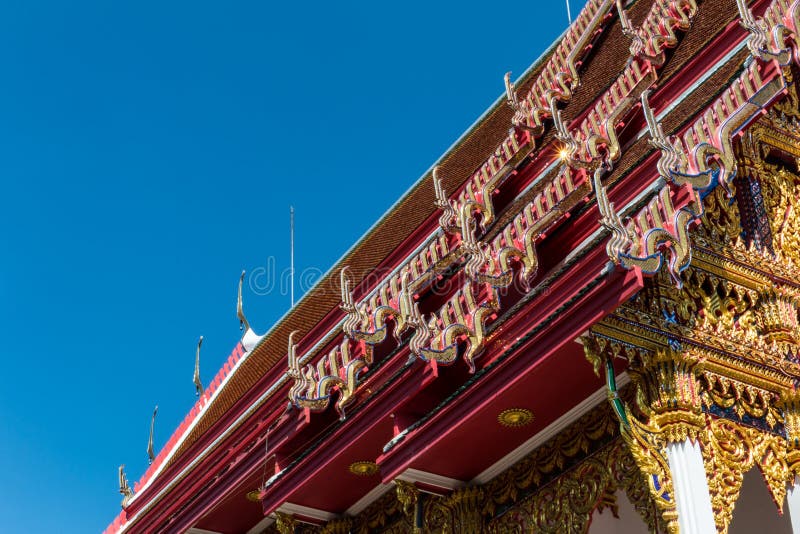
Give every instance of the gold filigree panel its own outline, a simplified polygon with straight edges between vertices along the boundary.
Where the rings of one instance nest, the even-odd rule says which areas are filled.
[[[785,440],[779,436],[723,419],[711,419],[701,441],[711,500],[718,532],[723,533],[727,532],[740,491],[745,473],[755,466],[759,469],[777,507],[781,512],[786,493],[787,483],[792,478],[786,460],[787,445]]]

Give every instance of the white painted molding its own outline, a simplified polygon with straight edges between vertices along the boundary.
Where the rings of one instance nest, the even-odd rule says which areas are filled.
[[[292,515],[298,515],[312,519],[326,522],[339,517],[338,515],[330,512],[287,502],[278,507],[276,511]]]
[[[513,451],[485,470],[472,480],[470,484],[484,484],[494,478],[508,468],[524,458],[534,450],[559,433],[573,422],[599,404],[606,401],[607,396],[606,387],[602,387],[541,431],[533,436]],[[630,376],[624,372],[616,377],[617,386],[621,388],[630,382]]]
[[[355,503],[346,511],[346,515],[350,516],[354,516],[359,514],[368,506],[392,488],[395,484],[391,483],[389,484],[379,484]]]
[[[275,520],[273,517],[268,516],[265,517],[254,526],[248,530],[246,534],[261,534],[265,529],[273,524]]]
[[[459,480],[427,472],[409,468],[395,478],[411,483],[417,483],[440,488],[447,490],[452,490],[460,488],[466,485],[464,481]]]

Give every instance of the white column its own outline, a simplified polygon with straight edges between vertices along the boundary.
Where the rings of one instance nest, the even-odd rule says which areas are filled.
[[[787,496],[787,510],[791,520],[792,530],[794,534],[800,534],[800,478],[795,477],[793,485],[788,489]]]
[[[714,534],[716,530],[704,465],[699,444],[687,439],[682,442],[667,444],[666,451],[674,488],[674,498],[677,506],[678,520],[681,534]]]

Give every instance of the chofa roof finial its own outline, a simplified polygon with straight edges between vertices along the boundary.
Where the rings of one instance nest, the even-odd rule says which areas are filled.
[[[156,405],[153,412],[151,421],[150,432],[148,443],[147,451],[149,462],[151,465],[155,458],[153,439],[154,437],[154,426],[157,413],[159,407]]]
[[[196,352],[196,356],[193,380],[196,390],[196,395],[199,396],[203,393],[203,388],[200,376],[200,352],[201,346],[203,342],[203,336],[201,335],[198,342]]]
[[[122,509],[126,508],[129,502],[132,498],[134,494],[128,483],[127,477],[124,471],[125,466],[123,464],[119,466],[119,493],[123,495],[123,498],[121,503]]]
[[[240,330],[244,330],[246,332],[250,330],[250,326],[244,314],[243,309],[242,291],[243,285],[243,281],[245,277],[246,272],[247,271],[243,270],[240,277],[238,289],[237,310],[237,315],[239,319],[240,323]]]

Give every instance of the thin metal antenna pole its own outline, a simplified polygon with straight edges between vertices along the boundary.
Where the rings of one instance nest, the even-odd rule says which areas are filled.
[[[291,304],[291,308],[294,304],[294,235],[294,210],[293,206],[290,206],[290,286]]]
[[[566,0],[566,4],[568,19],[569,24],[571,24],[571,18],[570,5],[569,0]]]

